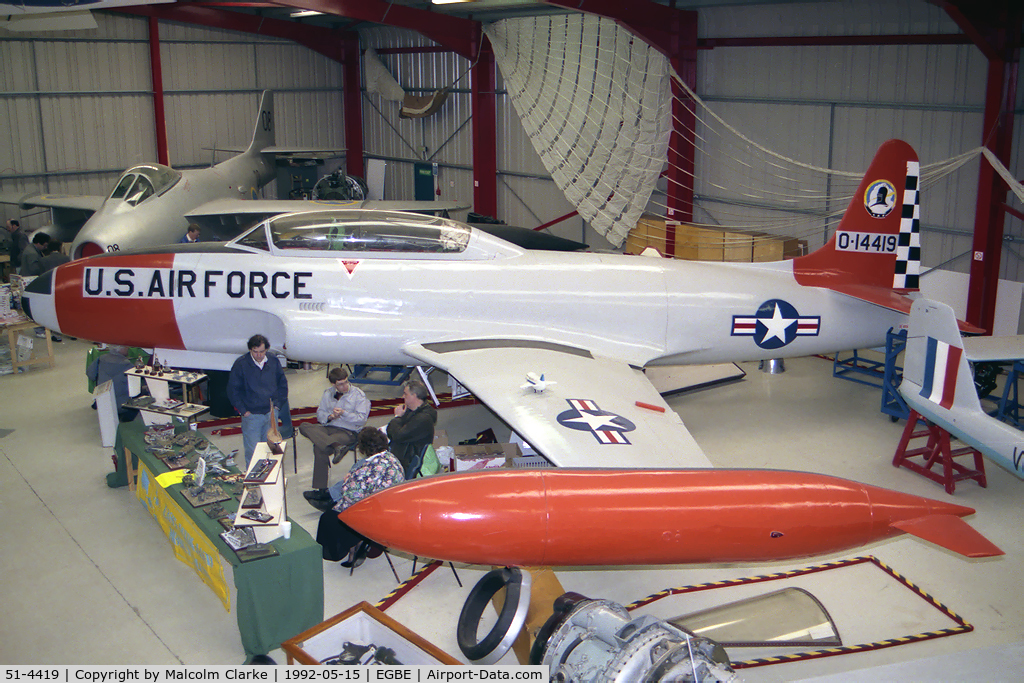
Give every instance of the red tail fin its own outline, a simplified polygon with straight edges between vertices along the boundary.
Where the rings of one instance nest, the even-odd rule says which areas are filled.
[[[821,248],[794,261],[794,275],[799,283],[808,286],[826,287],[851,293],[862,288],[878,288],[902,290],[917,289],[920,269],[919,210],[918,188],[919,176],[918,157],[909,144],[899,140],[890,140],[881,145],[831,240]]]

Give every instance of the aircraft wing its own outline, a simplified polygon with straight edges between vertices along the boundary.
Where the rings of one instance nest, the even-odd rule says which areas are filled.
[[[1024,360],[1024,336],[1019,335],[1015,336],[991,337],[972,337],[963,339],[963,349],[969,361],[976,362],[988,362]]]
[[[15,204],[24,209],[35,207],[44,207],[58,209],[69,209],[85,211],[92,213],[98,210],[106,198],[102,196],[46,194],[13,192],[1,192],[0,197],[0,203],[7,204]]]
[[[588,352],[555,344],[518,340],[477,340],[406,346],[405,351],[419,361],[447,371],[493,411],[536,450],[558,467],[633,468],[711,468],[711,463],[675,413],[639,369],[617,360],[594,357]],[[539,393],[522,386],[530,372],[543,376],[548,388]]]

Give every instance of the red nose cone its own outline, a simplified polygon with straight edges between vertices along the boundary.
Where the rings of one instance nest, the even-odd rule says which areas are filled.
[[[104,250],[97,244],[90,242],[86,242],[79,246],[75,255],[75,258],[84,258],[104,253]]]

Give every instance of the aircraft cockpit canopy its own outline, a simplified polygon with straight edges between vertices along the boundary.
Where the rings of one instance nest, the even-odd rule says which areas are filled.
[[[443,218],[403,212],[368,211],[353,210],[348,211],[313,212],[283,215],[270,219],[267,224],[271,241],[276,250],[291,252],[295,250],[326,252],[390,252],[430,254],[452,254],[465,252],[472,230],[468,226]],[[237,240],[237,244],[263,250],[267,250],[266,235],[260,226]]]
[[[152,196],[160,195],[176,184],[181,177],[181,173],[167,166],[156,164],[144,164],[129,169],[122,175],[111,194],[109,199],[120,199],[133,206],[137,205]]]

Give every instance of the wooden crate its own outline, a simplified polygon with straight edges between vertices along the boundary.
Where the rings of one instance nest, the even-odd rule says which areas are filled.
[[[723,261],[730,262],[745,262],[750,263],[753,259],[753,251],[754,241],[752,235],[746,233],[734,232],[723,232]]]
[[[682,259],[706,261],[722,261],[724,256],[724,239],[725,231],[706,229],[686,224],[681,224],[676,227],[676,241],[675,256]]]
[[[383,645],[393,649],[401,662],[406,665],[433,665],[440,664],[461,665],[462,663],[398,622],[364,601],[282,643],[289,665],[297,661],[301,664],[317,665],[328,655],[339,651],[344,641],[358,642],[369,639],[379,646]]]
[[[753,262],[760,262],[778,261],[786,259],[791,259],[801,255],[806,251],[806,242],[789,237],[768,235],[764,233],[755,233],[753,239]]]
[[[666,255],[666,219],[653,215],[644,213],[627,236],[625,253],[632,254],[638,254],[648,247],[652,247],[658,250],[661,254]]]

